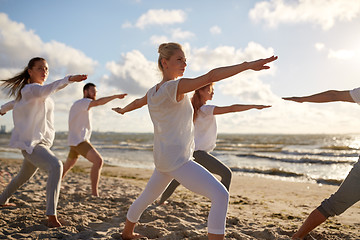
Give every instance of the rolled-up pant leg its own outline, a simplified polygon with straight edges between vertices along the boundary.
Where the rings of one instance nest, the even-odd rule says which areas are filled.
[[[334,216],[335,215],[339,215],[345,211],[354,204],[360,200],[360,163],[358,159],[358,162],[354,165],[352,169],[348,175],[340,186],[338,190],[327,199],[326,198],[317,209],[326,217]]]

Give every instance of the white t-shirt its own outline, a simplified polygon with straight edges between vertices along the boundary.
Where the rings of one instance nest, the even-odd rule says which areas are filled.
[[[350,94],[353,99],[356,103],[360,104],[360,87],[358,88],[356,88],[352,90],[350,90]]]
[[[16,101],[13,107],[13,113],[14,129],[13,129],[9,146],[23,150],[30,154],[31,154],[34,148],[38,143],[42,142],[51,147],[55,136],[54,121],[54,102],[49,96],[59,90],[71,83],[68,80],[69,76],[64,78],[45,85],[41,85],[37,83],[26,84],[21,91],[22,98],[18,101]]]
[[[68,123],[69,127],[68,138],[68,142],[69,146],[75,146],[84,141],[90,141],[92,131],[91,124],[90,118],[91,120],[91,109],[88,109],[89,105],[93,100],[89,98],[83,98],[74,102],[70,110],[69,115],[69,119]]]
[[[193,109],[189,97],[185,94],[184,98],[177,103],[176,96],[178,84],[180,80],[172,80],[162,84],[156,92],[156,85],[149,90],[147,94],[147,100],[149,112],[154,126],[154,148],[153,152],[154,156],[154,161],[156,169],[162,172],[168,172],[176,169],[192,159],[194,148],[194,136],[192,116],[193,116]]]
[[[195,151],[200,150],[208,152],[212,151],[215,148],[216,144],[217,130],[216,119],[213,113],[215,106],[211,105],[204,105],[199,109],[198,114],[196,120],[195,118],[194,127],[195,150]]]

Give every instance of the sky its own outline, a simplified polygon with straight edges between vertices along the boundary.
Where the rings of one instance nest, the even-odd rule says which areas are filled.
[[[84,83],[73,83],[52,96],[55,103],[55,126],[57,131],[67,131],[69,110],[73,102],[82,97],[82,88],[87,81],[97,84],[98,98],[120,93],[129,94],[125,99],[117,99],[107,104],[92,109],[93,115],[92,123],[94,131],[133,132],[152,132],[153,130],[147,107],[122,115],[116,113],[110,108],[121,107],[146,94],[147,90],[161,80],[161,72],[157,69],[158,45],[164,42],[177,42],[182,44],[187,60],[187,68],[183,77],[193,78],[206,73],[214,68],[277,55],[279,59],[270,65],[271,69],[258,72],[246,71],[215,84],[215,96],[208,104],[223,106],[234,104],[255,104],[272,105],[271,108],[233,113],[217,116],[218,133],[316,134],[321,133],[359,133],[360,119],[360,105],[353,103],[299,103],[284,101],[282,97],[309,95],[331,89],[348,90],[360,87],[360,0],[232,0],[225,1],[201,0],[166,1],[162,0],[108,0],[104,1],[82,0],[31,0],[0,0],[0,79],[6,79],[23,70],[32,57],[40,56],[45,58],[49,64],[50,72],[47,82],[51,82],[70,74],[88,74],[88,80]],[[0,117],[0,124],[6,126],[7,132],[13,128],[11,112]],[[0,106],[10,100],[4,92],[0,92]]]

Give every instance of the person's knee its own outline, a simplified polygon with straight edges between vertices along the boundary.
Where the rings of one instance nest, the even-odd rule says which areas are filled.
[[[232,172],[229,168],[228,171],[226,173],[226,178],[227,178],[229,182],[231,182],[232,176]]]
[[[231,181],[232,177],[232,172],[229,168],[228,171],[224,171],[222,175],[221,176],[221,181],[227,190],[229,191]]]
[[[77,157],[75,158],[68,158],[66,162],[66,166],[67,165],[72,168],[76,163],[78,159]]]
[[[229,201],[229,193],[227,189],[223,187],[219,188],[219,189],[217,193],[217,199],[222,202],[224,203],[228,203]]]
[[[101,169],[104,163],[104,161],[102,157],[99,156],[95,158],[93,162],[93,166],[100,169],[100,167]]]
[[[63,165],[62,161],[58,159],[53,159],[55,160],[51,163],[49,171],[53,174],[57,174],[61,176],[63,172]]]

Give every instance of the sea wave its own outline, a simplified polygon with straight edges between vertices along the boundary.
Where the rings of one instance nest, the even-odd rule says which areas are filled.
[[[335,157],[331,159],[332,158],[326,158],[319,156],[317,157],[319,158],[314,158],[314,156],[309,156],[299,157],[301,158],[294,156],[285,156],[263,155],[256,153],[244,153],[242,154],[237,154],[234,156],[241,158],[242,158],[265,159],[273,161],[282,162],[293,163],[302,164],[300,163],[311,164],[342,164],[347,163],[351,164],[355,162],[356,162],[357,158],[341,158]]]
[[[316,178],[312,178],[310,177],[306,174],[300,173],[296,173],[289,171],[277,168],[264,169],[256,168],[243,168],[235,167],[230,169],[234,172],[248,173],[268,176],[272,176],[290,178],[303,179],[307,181],[313,181],[319,184],[333,185],[337,185],[337,186],[341,184],[343,180],[341,179],[334,179]]]

